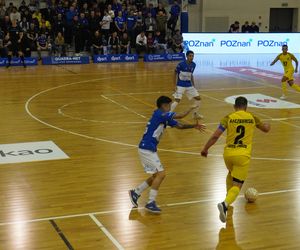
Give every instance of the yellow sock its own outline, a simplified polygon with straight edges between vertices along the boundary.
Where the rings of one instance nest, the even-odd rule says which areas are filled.
[[[293,84],[291,87],[297,91],[300,92],[300,86],[296,85],[298,84]]]
[[[283,95],[286,95],[287,87],[287,83],[286,82],[282,82],[282,91]]]
[[[227,195],[225,201],[227,205],[229,205],[233,203],[236,199],[239,194],[240,190],[240,188],[236,186],[232,186],[234,187],[231,187],[229,191],[228,190]]]
[[[226,183],[227,193],[229,191],[233,184],[233,182],[232,177],[230,172],[229,172],[226,179]]]

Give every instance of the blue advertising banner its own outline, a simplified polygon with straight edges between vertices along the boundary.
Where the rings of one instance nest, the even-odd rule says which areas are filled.
[[[37,58],[33,58],[29,57],[30,58],[25,58],[25,62],[26,66],[35,66],[39,63],[38,62]],[[14,66],[23,66],[23,63],[22,63],[20,58],[12,58],[11,65]],[[0,67],[6,66],[7,64],[7,58],[0,58]]]
[[[138,62],[138,55],[134,54],[120,54],[116,55],[95,55],[93,58],[93,62],[96,63],[101,63],[118,62]]]
[[[185,60],[185,56],[184,53],[176,53],[174,54],[145,54],[144,57],[144,61],[147,62],[152,62],[169,61],[178,61]]]
[[[67,56],[65,57],[43,57],[42,60],[42,64],[45,65],[50,65],[67,64],[89,64],[89,56]]]
[[[183,33],[184,45],[184,50],[191,50],[198,54],[235,54],[233,53],[242,54],[248,54],[271,53],[280,54],[282,45],[288,45],[290,53],[298,53],[300,50],[300,33]]]

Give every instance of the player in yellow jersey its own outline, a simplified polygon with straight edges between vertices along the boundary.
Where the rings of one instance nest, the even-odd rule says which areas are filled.
[[[300,86],[294,84],[294,79],[293,74],[298,72],[298,61],[294,55],[288,52],[288,46],[283,44],[282,49],[282,53],[278,55],[270,65],[271,66],[272,66],[279,60],[280,60],[283,66],[284,70],[284,76],[283,76],[281,81],[282,85],[282,91],[283,91],[282,95],[279,99],[286,99],[287,83],[295,90],[300,92]],[[292,61],[294,61],[296,65],[295,70]]]
[[[214,145],[225,130],[227,130],[226,144],[223,155],[226,166],[229,171],[226,180],[227,194],[225,200],[217,205],[220,213],[220,219],[222,222],[226,222],[226,218],[228,207],[231,204],[235,201],[239,194],[243,184],[247,177],[251,154],[252,146],[253,134],[255,127],[264,132],[268,132],[270,129],[270,124],[261,122],[259,118],[246,111],[248,102],[245,97],[239,97],[235,100],[235,104],[234,106],[235,112],[228,115],[223,118],[218,128],[208,141],[201,152],[202,157],[207,157],[209,148]]]

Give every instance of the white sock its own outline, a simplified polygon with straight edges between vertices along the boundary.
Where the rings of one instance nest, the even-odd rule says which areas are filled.
[[[193,107],[194,106],[198,108],[194,110],[194,113],[198,113],[198,112],[200,108],[201,101],[199,100],[195,100],[194,103]]]
[[[171,110],[169,111],[173,112],[179,103],[175,101],[171,104]]]
[[[149,187],[148,183],[145,181],[142,183],[137,187],[136,187],[134,191],[139,195],[141,195],[141,193]]]
[[[149,195],[149,202],[147,203],[149,203],[153,201],[155,201],[156,197],[158,193],[158,190],[151,189]]]

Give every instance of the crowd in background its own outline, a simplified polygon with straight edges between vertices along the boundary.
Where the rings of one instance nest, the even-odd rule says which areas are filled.
[[[151,4],[146,6],[144,0],[127,0],[123,2],[116,0],[107,0],[104,2],[100,0],[52,0],[44,1],[30,0],[29,5],[23,0],[19,6],[14,6],[13,2],[6,6],[0,3],[0,48],[1,56],[4,57],[10,52],[16,54],[19,50],[27,57],[31,56],[31,51],[37,51],[40,59],[42,51],[46,51],[50,55],[58,55],[63,56],[73,50],[76,56],[89,52],[93,55],[102,54],[118,54],[122,53],[130,54],[134,49],[136,53],[169,53],[182,52],[182,45],[183,39],[181,33],[176,28],[180,12],[180,5],[175,1],[170,7],[169,13],[160,2],[156,7]]]
[[[247,33],[259,33],[259,28],[254,21],[250,25],[248,21],[245,22],[244,25],[243,24],[240,30],[240,23],[237,21],[236,21],[230,26],[229,31],[229,33],[240,33],[238,32]]]

